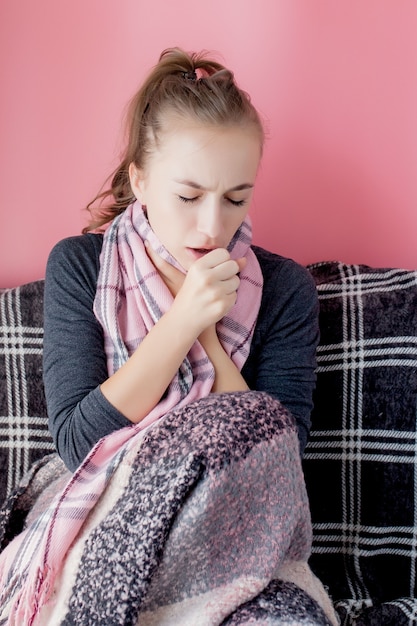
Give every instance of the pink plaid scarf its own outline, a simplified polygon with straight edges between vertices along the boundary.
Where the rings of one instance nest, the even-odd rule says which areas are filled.
[[[67,552],[89,514],[103,492],[120,460],[129,448],[157,420],[173,410],[209,394],[214,380],[214,369],[198,340],[191,349],[170,386],[165,398],[137,425],[119,430],[100,440],[73,475],[64,489],[38,520],[16,538],[0,555],[0,607],[9,607],[7,624],[16,626],[38,624],[41,608],[47,604],[56,577],[62,569]],[[150,329],[171,305],[173,297],[146,254],[143,241],[147,240],[160,256],[177,267],[177,263],[160,243],[150,227],[140,204],[136,202],[114,220],[104,237],[94,310],[104,329],[105,346],[110,374],[123,364]],[[218,335],[225,350],[240,370],[247,358],[261,300],[263,279],[259,264],[251,248],[251,228],[249,220],[244,221],[228,247],[232,258],[247,257],[246,267],[241,271],[237,302],[230,312],[217,325]]]
[[[94,309],[97,317],[104,329],[105,345],[110,375],[117,370],[128,358],[155,324],[172,305],[173,297],[148,257],[143,242],[148,240],[152,248],[164,259],[179,269],[184,271],[159,241],[152,229],[140,204],[136,202],[128,207],[122,215],[115,219],[105,236],[101,258],[101,266]],[[262,275],[256,256],[250,248],[251,238],[250,222],[246,220],[238,230],[229,247],[231,258],[247,257],[246,268],[240,274],[240,283],[237,301],[231,312],[217,324],[218,335],[225,350],[240,370],[248,356],[251,340],[259,309],[262,290]],[[200,343],[196,341],[173,380],[165,397],[140,424],[145,427],[174,408],[178,408],[210,393],[214,378],[214,369]]]

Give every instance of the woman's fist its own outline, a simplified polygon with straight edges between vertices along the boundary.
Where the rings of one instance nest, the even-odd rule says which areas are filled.
[[[236,302],[237,292],[240,282],[238,274],[244,267],[246,263],[245,257],[234,261],[226,249],[220,248],[212,250],[193,263],[185,275],[164,260],[147,245],[148,255],[175,299],[173,305],[195,330],[197,336],[210,325],[214,324],[227,314]]]

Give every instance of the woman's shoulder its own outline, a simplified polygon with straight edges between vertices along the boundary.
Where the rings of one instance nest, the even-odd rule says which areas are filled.
[[[259,247],[253,246],[253,250],[259,262],[264,279],[261,306],[259,311],[258,324],[259,328],[268,328],[278,323],[278,327],[287,326],[286,333],[291,326],[304,327],[308,333],[311,329],[316,334],[318,314],[318,295],[314,280],[309,270],[304,266],[292,259],[269,251]]]
[[[103,234],[88,233],[86,234],[67,237],[57,242],[52,249],[48,257],[47,270],[51,271],[70,271],[89,270],[97,273],[99,266],[99,261],[103,240]]]
[[[281,285],[285,284],[287,288],[291,284],[295,289],[303,285],[308,286],[315,292],[315,284],[311,274],[306,267],[297,262],[291,258],[282,256],[258,246],[253,245],[252,249],[256,256],[260,265],[264,280],[264,288],[270,287],[271,288],[279,289]]]
[[[96,233],[88,233],[86,234],[70,236],[60,240],[53,247],[49,256],[53,258],[66,258],[69,256],[77,255],[77,257],[86,258],[91,258],[97,255],[100,255],[103,241],[103,235]]]
[[[67,292],[77,296],[95,293],[100,264],[100,255],[104,236],[97,234],[89,233],[81,235],[67,237],[57,242],[52,249],[49,255],[46,267],[46,292],[51,291],[55,294],[62,289]]]

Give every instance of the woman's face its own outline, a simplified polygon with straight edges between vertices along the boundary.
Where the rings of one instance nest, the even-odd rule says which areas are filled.
[[[158,145],[149,157],[145,170],[138,170],[132,163],[129,173],[133,192],[142,205],[146,207],[148,219],[153,230],[163,245],[186,271],[192,263],[209,251],[216,248],[226,248],[247,214],[251,202],[261,151],[259,134],[255,128],[226,127],[222,128],[181,123],[163,134]]]

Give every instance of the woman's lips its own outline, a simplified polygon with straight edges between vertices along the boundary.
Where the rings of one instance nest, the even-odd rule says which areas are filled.
[[[212,248],[193,248],[189,247],[185,250],[195,259],[196,259],[200,258],[208,253],[214,249]]]

